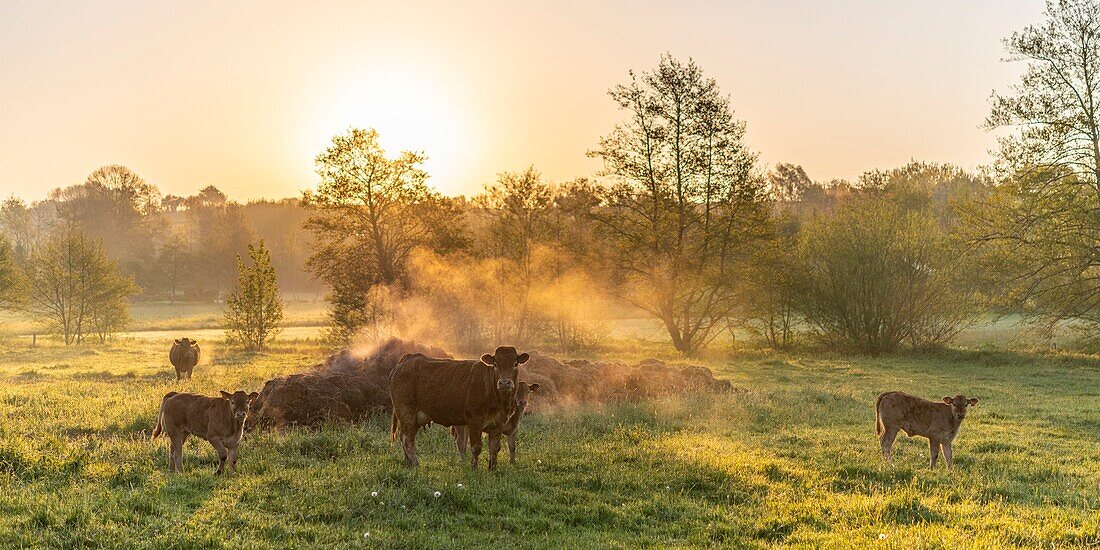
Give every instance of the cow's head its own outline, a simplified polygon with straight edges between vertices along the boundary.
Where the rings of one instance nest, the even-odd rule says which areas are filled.
[[[943,402],[951,406],[953,415],[957,421],[961,421],[965,418],[968,406],[972,407],[977,405],[979,401],[977,398],[968,398],[961,394],[959,394],[953,397],[943,397]]]
[[[537,383],[529,385],[523,381],[519,381],[516,396],[517,410],[524,410],[528,404],[529,394],[537,392],[541,385]]]
[[[175,344],[184,348],[189,348],[197,344],[197,341],[189,339],[190,338],[186,338],[176,339]]]
[[[524,363],[530,358],[528,353],[517,354],[515,347],[502,346],[497,348],[494,354],[486,354],[481,357],[481,361],[491,369],[491,375],[496,379],[496,390],[509,397],[515,391],[519,365]]]
[[[234,418],[239,422],[243,422],[251,410],[252,404],[259,394],[257,392],[247,393],[243,391],[237,391],[231,394],[225,391],[219,392],[223,398],[229,401]]]

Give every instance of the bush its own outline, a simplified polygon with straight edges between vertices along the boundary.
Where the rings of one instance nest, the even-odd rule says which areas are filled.
[[[803,263],[799,286],[800,306],[807,320],[827,344],[868,353],[889,352],[904,344],[919,347],[948,343],[972,319],[974,297],[959,283],[959,250],[928,214],[903,211],[895,205],[878,200],[868,199],[855,202],[832,217],[814,219],[803,233],[799,248]]]

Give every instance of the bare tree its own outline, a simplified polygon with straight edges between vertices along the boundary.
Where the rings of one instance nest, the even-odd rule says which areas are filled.
[[[625,298],[663,322],[676,349],[686,354],[694,353],[713,340],[734,308],[738,266],[744,260],[750,245],[765,233],[768,216],[763,179],[754,171],[756,157],[743,145],[744,123],[734,118],[728,100],[694,62],[682,63],[666,55],[654,71],[631,76],[631,81],[608,92],[629,118],[601,140],[599,148],[589,154],[604,161],[603,175],[613,182],[606,192],[606,207],[594,210],[615,257],[616,268],[624,282]]]
[[[1002,140],[996,167],[1002,184],[969,214],[973,242],[979,244],[989,268],[994,270],[999,295],[1008,293],[1017,305],[1028,306],[1027,312],[1055,321],[1076,318],[1091,321],[1094,330],[1100,326],[1100,0],[1047,0],[1046,21],[1013,34],[1005,43],[1011,61],[1025,61],[1028,69],[1008,95],[994,95],[992,111],[987,122],[989,128],[1008,127],[1016,131]]]

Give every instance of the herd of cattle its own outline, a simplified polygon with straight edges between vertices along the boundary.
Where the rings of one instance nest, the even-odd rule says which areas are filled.
[[[406,465],[417,466],[416,437],[420,430],[432,424],[448,426],[463,459],[470,450],[472,467],[477,469],[484,435],[488,441],[488,469],[495,468],[503,439],[507,439],[510,461],[515,462],[516,434],[534,393],[553,403],[596,400],[634,399],[687,391],[741,391],[727,381],[715,379],[709,369],[695,366],[675,367],[651,359],[633,366],[609,362],[570,361],[562,363],[534,352],[521,354],[513,347],[501,347],[477,360],[457,360],[438,349],[392,339],[367,356],[358,357],[347,351],[332,356],[306,372],[273,378],[258,392],[222,392],[216,397],[171,391],[163,397],[152,437],[166,434],[170,440],[169,471],[176,472],[183,469],[182,447],[191,434],[209,442],[219,454],[218,474],[236,469],[237,447],[247,431],[267,426],[281,431],[289,425],[317,426],[328,420],[358,420],[387,410],[391,416],[391,439],[400,441]],[[952,444],[969,408],[977,405],[978,399],[958,395],[936,402],[894,391],[881,394],[874,403],[876,430],[885,460],[892,463],[892,446],[899,431],[929,439],[931,468],[936,466],[941,449],[948,466],[952,466]],[[190,379],[201,353],[196,341],[185,338],[174,341],[169,357],[179,379]]]

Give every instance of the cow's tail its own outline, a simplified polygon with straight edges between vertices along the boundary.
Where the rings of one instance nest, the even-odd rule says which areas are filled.
[[[163,421],[165,402],[171,397],[179,393],[174,391],[168,393],[163,397],[160,409],[158,410],[157,421],[151,435],[151,439],[155,439],[163,432]]]
[[[396,409],[394,409],[391,414],[391,442],[396,442],[398,423],[398,419]]]
[[[880,395],[876,400],[874,408],[875,410],[875,421],[876,435],[881,435],[884,430],[884,427],[882,423],[880,409],[880,404],[883,399],[888,393],[888,392]]]

